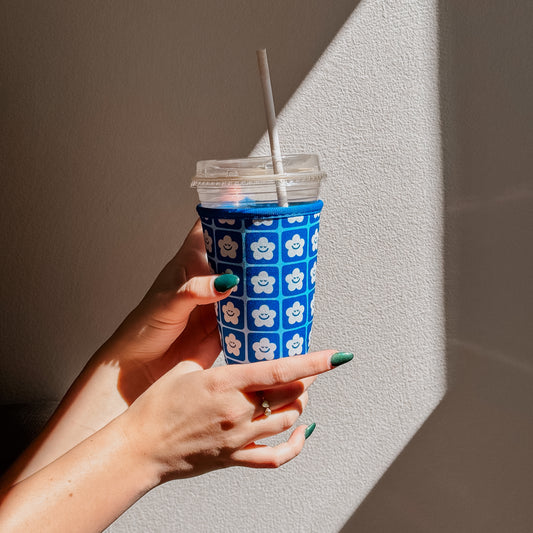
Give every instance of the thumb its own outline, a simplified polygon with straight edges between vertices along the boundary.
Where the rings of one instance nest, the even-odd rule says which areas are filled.
[[[175,292],[174,297],[170,299],[167,311],[172,314],[175,314],[176,319],[188,318],[190,314],[197,305],[203,305],[216,302],[228,296],[240,282],[239,277],[233,274],[224,274],[216,276],[197,276],[190,279],[186,282]]]
[[[158,298],[150,310],[149,323],[160,329],[172,329],[176,337],[183,331],[189,319],[191,312],[199,305],[204,305],[221,300],[230,295],[240,281],[238,276],[231,274],[221,274],[223,275],[197,276],[192,278],[185,282],[177,291],[167,292]]]
[[[130,348],[140,353],[156,355],[164,353],[184,330],[187,325],[191,312],[199,305],[209,304],[223,299],[230,295],[240,282],[239,277],[232,274],[221,274],[223,275],[196,276],[183,283],[178,290],[149,293],[141,303],[130,315],[118,330],[120,337],[136,341]]]

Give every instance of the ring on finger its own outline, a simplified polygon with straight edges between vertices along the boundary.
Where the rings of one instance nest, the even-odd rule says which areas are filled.
[[[272,413],[269,401],[264,398],[264,396],[260,395],[261,406],[264,410],[264,415],[267,417],[271,415]]]

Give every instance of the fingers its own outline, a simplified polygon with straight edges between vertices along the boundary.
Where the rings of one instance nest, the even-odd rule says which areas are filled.
[[[199,306],[191,313],[186,327],[182,333],[169,349],[167,353],[174,362],[186,360],[194,360],[203,370],[211,367],[221,350],[220,341],[214,309],[212,305],[207,305],[203,306]]]
[[[302,450],[305,443],[305,434],[306,426],[302,425],[293,432],[287,442],[282,443],[274,447],[252,444],[233,453],[232,458],[236,465],[254,468],[277,468],[295,458]]]
[[[193,249],[204,249],[203,231],[201,221],[198,217],[193,225],[181,247],[182,250]]]
[[[298,399],[310,386],[316,380],[316,376],[312,376],[298,381],[259,393],[250,393],[249,399],[255,406],[253,417],[256,418],[260,416],[264,416],[264,409],[261,405],[263,399],[268,401],[272,412],[282,408]]]
[[[267,438],[278,434],[288,430],[295,424],[307,405],[308,401],[308,393],[304,392],[298,399],[278,410],[272,412],[271,416],[261,416],[253,421],[249,427],[249,440],[250,442]]]
[[[228,280],[227,274],[223,284],[218,283],[219,291],[215,287],[215,281],[223,276],[208,275],[194,277],[183,283],[179,289],[167,289],[148,294],[138,307],[132,312],[119,328],[114,336],[115,340],[127,344],[128,351],[144,358],[159,356],[166,352],[189,325],[189,340],[197,345],[215,329],[216,321],[214,315],[213,308],[207,309],[205,316],[212,314],[206,321],[196,321],[196,328],[191,321],[191,313],[199,306],[215,302],[229,296],[240,280],[234,275]]]
[[[233,365],[226,368],[226,372],[231,372],[231,379],[237,388],[248,392],[268,389],[304,378],[323,373],[343,363],[347,362],[353,358],[353,354],[335,352],[331,349],[300,356],[284,358],[271,361],[259,362],[247,365]],[[332,355],[335,357],[332,362]]]
[[[201,223],[198,219],[187,236],[181,247],[172,259],[166,265],[157,277],[150,289],[149,293],[171,290],[175,289],[183,284],[186,280],[195,276],[208,275],[210,271],[207,260]]]
[[[173,328],[180,325],[184,326],[178,333],[183,330],[189,319],[190,314],[197,306],[213,303],[229,296],[240,281],[238,277],[225,275],[221,276],[210,275],[208,276],[196,276],[183,283],[177,291],[169,291],[157,299],[151,312],[152,322],[161,329]],[[224,279],[225,283],[219,284],[220,278]]]
[[[179,362],[174,368],[176,375],[209,368],[213,364],[221,350],[219,333],[216,328],[208,337],[204,338],[197,348],[186,351],[185,349],[185,355],[179,355]]]
[[[219,276],[214,275],[206,276],[197,276],[190,279],[181,286],[175,294],[172,303],[174,309],[176,313],[189,315],[196,306],[203,305],[215,302],[229,296],[240,281],[238,277],[233,275],[224,274]]]

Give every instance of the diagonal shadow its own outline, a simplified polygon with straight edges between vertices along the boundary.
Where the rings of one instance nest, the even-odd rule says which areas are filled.
[[[1,79],[0,168],[4,186],[0,198],[0,224],[7,230],[0,235],[2,294],[0,403],[13,405],[2,409],[11,423],[6,464],[35,432],[22,428],[27,422],[38,426],[25,403],[40,402],[38,419],[45,419],[54,403],[43,401],[60,398],[84,363],[140,298],[139,288],[147,287],[181,241],[194,218],[195,193],[187,187],[198,159],[246,156],[264,132],[265,120],[255,55],[256,48],[268,47],[277,108],[284,106],[360,1],[356,0],[318,1],[200,0],[193,2],[158,1],[72,2],[55,0],[4,3],[0,20],[0,75]]]
[[[533,192],[531,147],[533,143],[533,71],[530,52],[533,48],[533,4],[526,2],[502,2],[479,0],[464,3],[440,1],[440,79],[446,225],[445,249],[448,391],[443,400],[342,529],[343,533],[360,532],[459,532],[530,532],[533,521],[533,460],[530,452],[533,439],[533,334],[531,319],[533,304]]]

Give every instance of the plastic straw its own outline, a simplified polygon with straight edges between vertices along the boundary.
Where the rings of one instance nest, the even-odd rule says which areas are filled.
[[[284,173],[275,112],[268,62],[266,49],[259,49],[257,53],[258,64],[263,92],[265,111],[267,122],[274,173],[279,176]],[[276,179],[276,191],[279,206],[288,207],[288,201],[285,180]]]

